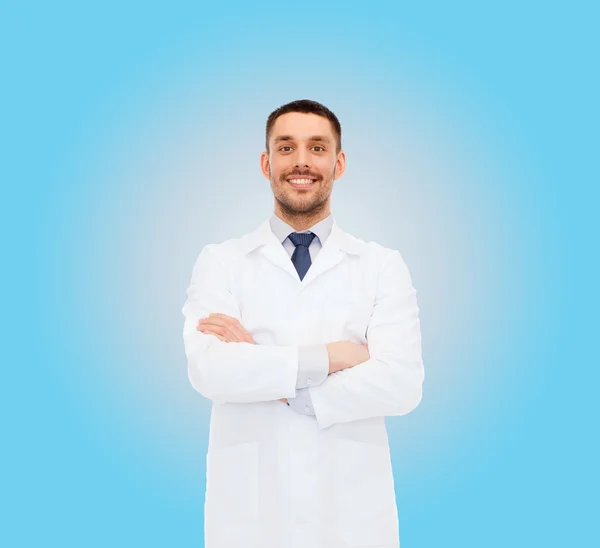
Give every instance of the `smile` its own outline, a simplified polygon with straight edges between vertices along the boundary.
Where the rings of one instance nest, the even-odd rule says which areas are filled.
[[[313,186],[316,181],[315,179],[292,178],[287,180],[288,183],[295,188],[308,188]]]

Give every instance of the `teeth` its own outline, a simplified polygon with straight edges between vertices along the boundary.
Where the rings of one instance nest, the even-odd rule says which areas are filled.
[[[311,179],[289,179],[289,181],[295,184],[309,184],[313,183],[313,180]]]

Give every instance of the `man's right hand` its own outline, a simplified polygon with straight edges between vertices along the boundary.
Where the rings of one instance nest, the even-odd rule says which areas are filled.
[[[329,358],[329,374],[348,368],[353,367],[370,359],[370,355],[367,344],[359,344],[348,341],[336,341],[326,345]]]

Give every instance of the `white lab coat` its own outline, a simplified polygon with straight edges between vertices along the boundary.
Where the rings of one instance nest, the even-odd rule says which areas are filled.
[[[399,547],[398,519],[385,416],[402,415],[414,409],[421,400],[423,378],[419,310],[410,274],[399,252],[372,242],[365,242],[342,231],[335,220],[330,234],[302,281],[283,246],[272,233],[268,219],[254,231],[242,237],[204,246],[195,263],[183,310],[185,318],[183,337],[192,387],[212,401],[207,466],[205,509],[205,548],[334,548],[364,546],[388,548]],[[278,399],[295,397],[299,345],[323,344],[340,340],[367,343],[371,359],[354,367],[330,374],[322,384],[310,388],[315,416],[299,414]],[[198,320],[216,311],[237,318],[253,337],[256,343],[228,343],[196,330]]]

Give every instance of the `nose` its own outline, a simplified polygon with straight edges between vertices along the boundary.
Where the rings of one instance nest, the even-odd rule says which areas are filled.
[[[310,167],[309,156],[306,150],[301,147],[299,147],[297,152],[295,156],[295,160],[294,164],[296,168],[301,167]]]

